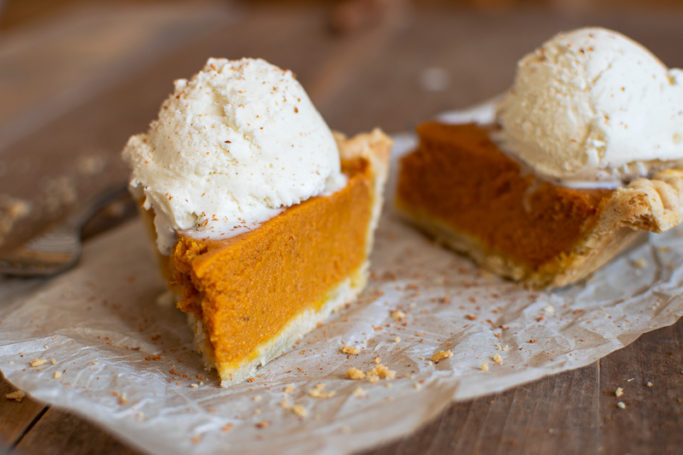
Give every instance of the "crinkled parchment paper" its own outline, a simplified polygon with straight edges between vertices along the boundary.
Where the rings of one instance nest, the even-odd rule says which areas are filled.
[[[140,449],[160,453],[215,453],[231,449],[244,453],[341,453],[366,448],[406,434],[440,413],[451,400],[462,400],[496,392],[545,376],[586,365],[635,340],[642,333],[674,323],[683,313],[683,229],[651,237],[592,276],[588,281],[552,293],[531,292],[479,270],[466,259],[438,247],[386,210],[377,233],[370,283],[359,301],[347,306],[282,357],[265,366],[254,380],[225,390],[218,387],[216,374],[204,372],[200,357],[193,351],[191,333],[182,314],[158,297],[164,289],[143,230],[137,220],[88,244],[80,267],[47,283],[3,281],[0,311],[0,368],[8,380],[35,398],[92,419]],[[349,366],[368,371],[376,360],[396,372],[396,379],[372,382],[344,379]],[[453,355],[435,364],[429,360],[436,352],[451,350]],[[339,352],[343,344],[361,349],[358,355],[348,356]],[[409,148],[413,137],[397,138],[397,149]],[[327,398],[310,396],[318,383],[318,395],[332,394]],[[30,366],[33,359],[46,360],[41,366]],[[481,371],[481,362],[488,362],[489,371]],[[498,353],[502,365],[492,359]]]

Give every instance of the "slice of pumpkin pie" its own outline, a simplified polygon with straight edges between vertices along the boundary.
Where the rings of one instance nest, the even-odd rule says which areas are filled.
[[[515,84],[496,105],[488,122],[453,124],[428,122],[418,126],[419,146],[401,159],[396,198],[397,209],[416,225],[453,249],[466,253],[484,267],[534,288],[550,288],[571,284],[598,269],[645,232],[663,232],[679,224],[683,202],[683,71],[666,67],[642,46],[615,32],[599,28],[584,28],[556,36],[519,61]]]
[[[224,387],[254,375],[257,368],[281,354],[342,304],[352,301],[364,287],[367,278],[368,258],[380,212],[391,141],[379,130],[349,138],[331,132],[292,73],[257,59],[227,60],[210,58],[203,70],[188,80],[176,80],[174,93],[162,104],[158,119],[151,124],[148,133],[131,137],[122,154],[132,169],[130,185],[157,245],[163,275],[178,298],[177,307],[186,313],[195,334],[196,348],[202,352],[207,368],[216,368]]]

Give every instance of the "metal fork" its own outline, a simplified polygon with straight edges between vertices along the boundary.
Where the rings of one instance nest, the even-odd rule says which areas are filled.
[[[60,223],[0,258],[0,274],[21,277],[49,277],[65,271],[74,266],[79,260],[82,248],[81,231],[86,222],[97,212],[122,196],[127,193],[126,184],[109,188],[97,194],[76,210]]]

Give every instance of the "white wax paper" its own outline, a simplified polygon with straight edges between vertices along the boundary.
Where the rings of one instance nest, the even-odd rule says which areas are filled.
[[[143,228],[135,221],[87,244],[80,267],[47,283],[2,281],[0,315],[0,368],[8,380],[38,400],[68,409],[96,422],[138,448],[153,453],[219,453],[230,449],[240,453],[344,453],[374,446],[407,434],[437,415],[453,400],[463,400],[500,391],[552,374],[587,365],[635,340],[642,333],[674,323],[683,313],[683,228],[651,237],[594,274],[589,280],[555,292],[532,292],[480,270],[465,258],[444,250],[385,210],[377,234],[370,282],[362,297],[304,338],[294,349],[261,369],[254,381],[221,390],[215,374],[204,372],[200,356],[192,350],[192,336],[183,314],[157,298],[164,290]],[[396,379],[374,383],[345,379],[348,367],[370,370],[377,359],[396,373]],[[335,392],[331,398],[313,398],[308,391],[323,383],[322,393]],[[437,352],[451,350],[453,356],[435,364],[428,360]],[[397,137],[397,151],[411,147],[413,136]],[[343,344],[361,349],[355,357],[339,353]],[[295,403],[308,413],[303,419],[290,410]],[[391,316],[398,309],[407,316],[400,322]],[[30,366],[32,359],[46,359],[41,366]],[[353,393],[359,385],[365,393],[360,397]],[[492,359],[500,354],[502,366]],[[479,368],[487,361],[488,372]]]

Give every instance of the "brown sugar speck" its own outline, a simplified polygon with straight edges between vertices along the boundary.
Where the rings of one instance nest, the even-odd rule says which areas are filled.
[[[449,350],[445,350],[447,351],[439,351],[434,354],[431,358],[431,360],[433,363],[437,364],[442,360],[449,358],[453,356],[453,352]]]
[[[470,314],[468,314],[464,317],[467,319],[473,321],[478,319],[476,315]]]
[[[263,429],[268,427],[270,423],[269,421],[261,421],[257,423],[256,422],[255,426],[260,429]]]

